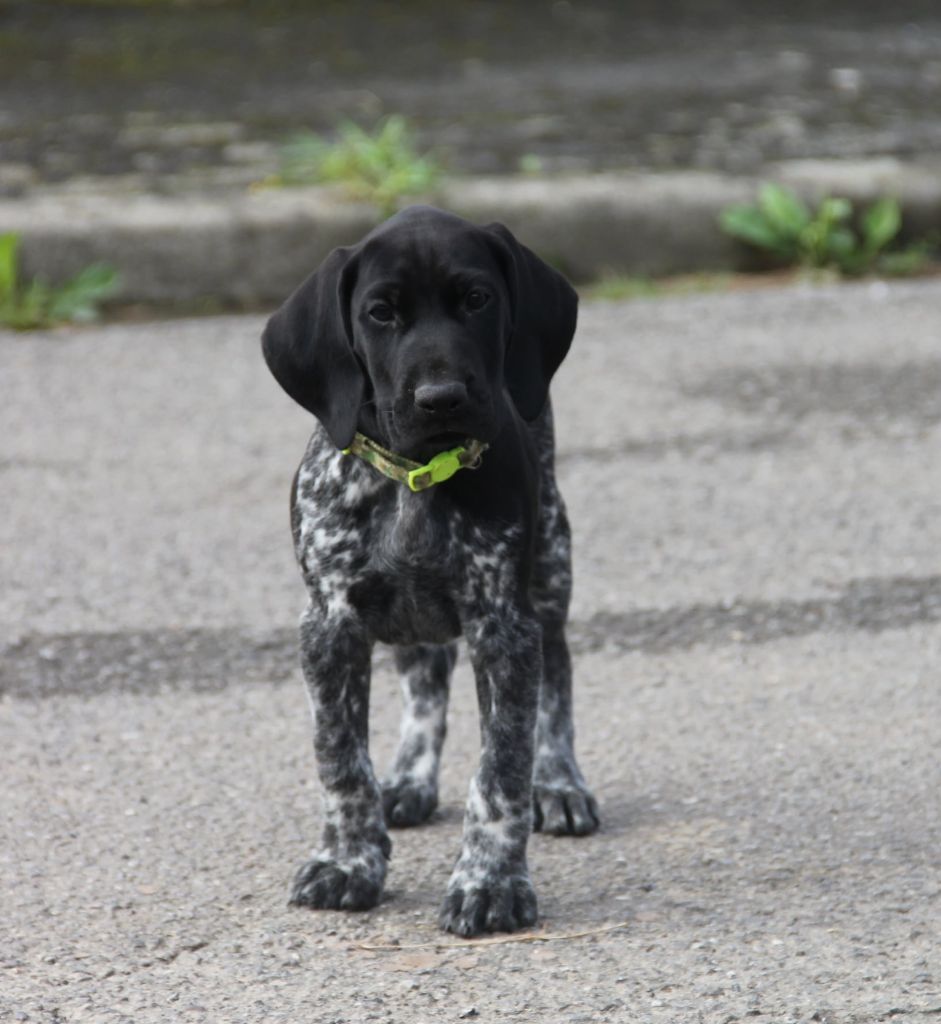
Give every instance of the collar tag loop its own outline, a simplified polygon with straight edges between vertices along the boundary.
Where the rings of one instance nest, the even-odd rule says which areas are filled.
[[[342,450],[344,454],[355,454],[385,476],[404,484],[413,492],[417,493],[449,479],[462,469],[476,469],[480,464],[482,456],[489,446],[482,442],[469,438],[464,445],[436,454],[427,464],[421,464],[386,449],[364,435],[357,433],[349,447]]]
[[[463,446],[437,454],[425,465],[408,473],[407,482],[409,487],[413,492],[426,489],[433,485],[447,480],[463,467],[460,457],[466,450]]]

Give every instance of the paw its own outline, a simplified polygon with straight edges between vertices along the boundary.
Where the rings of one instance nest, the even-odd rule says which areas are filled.
[[[534,783],[533,792],[534,830],[557,835],[586,835],[595,831],[601,823],[596,800],[584,784],[567,780],[561,783],[550,784]]]
[[[534,925],[537,919],[537,899],[528,877],[517,875],[510,876],[488,875],[478,878],[464,876],[456,872],[450,883],[439,917],[440,928],[464,937],[470,937],[485,932],[511,932]]]
[[[325,852],[316,854],[299,869],[292,884],[289,905],[319,909],[365,910],[376,906],[381,896],[386,872],[386,861],[392,848],[386,836],[385,841],[380,847],[371,847],[361,855],[346,859],[334,858]]]
[[[382,785],[382,801],[386,824],[391,827],[408,827],[422,824],[430,818],[438,804],[437,788],[427,783],[423,784],[406,778],[386,780]]]

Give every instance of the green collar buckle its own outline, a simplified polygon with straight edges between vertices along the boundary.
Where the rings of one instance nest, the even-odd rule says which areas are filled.
[[[438,453],[426,465],[389,451],[364,435],[356,433],[349,447],[343,450],[343,454],[355,454],[387,477],[406,485],[412,492],[420,492],[449,479],[461,469],[476,469],[480,464],[482,456],[489,446],[485,443],[469,438],[464,445]]]

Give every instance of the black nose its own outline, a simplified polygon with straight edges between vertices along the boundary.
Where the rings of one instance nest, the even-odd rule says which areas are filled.
[[[446,383],[425,384],[418,386],[415,390],[414,398],[415,406],[424,413],[437,416],[452,415],[461,411],[467,403],[468,395],[466,387],[463,383],[455,381]]]

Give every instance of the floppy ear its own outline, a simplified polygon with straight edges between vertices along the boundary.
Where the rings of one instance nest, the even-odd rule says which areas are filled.
[[[550,381],[569,349],[575,330],[577,315],[578,296],[566,279],[518,241],[504,225],[495,222],[483,228],[495,241],[509,289],[512,309],[512,333],[505,361],[505,381],[518,411],[525,420],[532,421],[540,414],[547,400]]]
[[[337,248],[328,256],[318,270],[308,277],[269,319],[262,336],[262,349],[267,365],[282,388],[297,402],[316,416],[338,448],[346,448],[353,439],[365,384],[363,371],[353,352],[349,315],[349,300],[352,288],[353,249]]]

